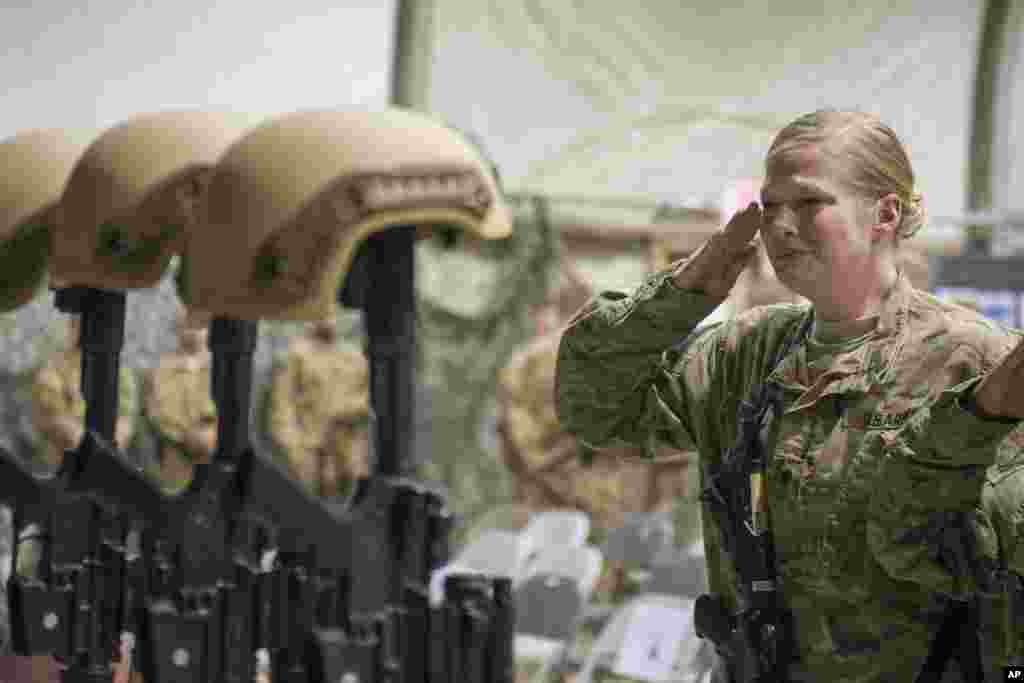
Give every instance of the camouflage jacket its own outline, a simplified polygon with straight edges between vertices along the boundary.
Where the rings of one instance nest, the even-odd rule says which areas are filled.
[[[831,356],[824,368],[808,363],[805,344],[798,345],[769,375],[766,361],[786,334],[810,312],[807,304],[757,307],[721,324],[703,327],[681,344],[718,303],[700,294],[677,290],[666,271],[652,276],[632,293],[604,292],[578,313],[560,344],[555,393],[563,427],[595,447],[621,442],[649,445],[662,440],[680,449],[698,448],[703,479],[736,437],[738,404],[764,378],[782,388],[782,411],[768,429],[768,499],[783,597],[794,613],[798,653],[791,672],[796,681],[912,681],[923,662],[949,598],[983,599],[996,593],[999,553],[995,528],[980,504],[987,469],[996,460],[998,445],[1017,423],[981,419],[960,403],[985,374],[1016,345],[1019,337],[962,308],[942,302],[901,279],[885,303],[872,337],[852,351]],[[704,531],[710,588],[734,607],[734,567],[723,551],[713,515],[705,508]],[[986,667],[996,670],[1013,655],[1006,632],[986,632]]]
[[[207,429],[215,434],[217,425],[217,410],[210,392],[212,367],[210,354],[203,352],[195,356],[178,353],[169,354],[160,359],[156,367],[145,375],[143,409],[147,420],[158,440],[160,452],[158,469],[155,473],[165,487],[175,491],[191,481],[194,463],[206,461],[213,454],[195,450],[195,444]]]
[[[59,463],[63,457],[56,433],[58,423],[61,419],[70,418],[84,426],[86,403],[81,394],[81,370],[82,354],[78,349],[61,351],[50,358],[34,372],[31,384],[31,417],[36,436],[37,455],[47,462],[53,464]],[[119,371],[119,401],[117,434],[118,446],[123,449],[128,448],[134,435],[136,420],[140,410],[139,389],[135,372],[121,364]]]
[[[357,424],[365,423],[369,414],[369,371],[367,359],[359,349],[348,345],[326,348],[299,338],[281,361],[277,362],[272,371],[268,400],[269,433],[277,446],[294,457],[306,457],[306,453],[322,448],[333,423],[339,420]]]

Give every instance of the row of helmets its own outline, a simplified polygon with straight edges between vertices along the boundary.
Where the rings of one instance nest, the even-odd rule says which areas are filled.
[[[429,117],[402,109],[378,110],[311,110],[264,118],[210,111],[168,111],[139,115],[92,136],[64,130],[28,130],[0,142],[0,312],[11,311],[35,298],[45,287],[78,285],[110,290],[128,290],[156,286],[176,254],[179,262],[176,280],[182,302],[215,314],[242,319],[310,320],[329,317],[357,246],[371,234],[396,226],[448,225],[484,240],[510,235],[510,219],[489,164],[463,135]]]

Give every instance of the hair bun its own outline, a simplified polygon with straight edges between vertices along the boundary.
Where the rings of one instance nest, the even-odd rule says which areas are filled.
[[[899,230],[899,235],[902,239],[911,237],[918,232],[925,222],[925,212],[923,204],[923,194],[916,192],[911,192],[907,201],[905,212],[902,218]]]

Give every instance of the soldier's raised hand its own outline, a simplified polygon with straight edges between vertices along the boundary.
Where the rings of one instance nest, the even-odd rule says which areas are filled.
[[[762,224],[762,213],[758,203],[752,202],[747,208],[736,213],[724,228],[717,232],[689,258],[680,265],[673,276],[673,281],[678,288],[690,291],[701,292],[716,299],[725,299],[742,271],[756,256],[757,236]]]
[[[979,408],[983,414],[994,417],[1024,419],[1024,340],[1022,340],[1012,352],[999,363],[977,387],[973,397],[975,406]]]

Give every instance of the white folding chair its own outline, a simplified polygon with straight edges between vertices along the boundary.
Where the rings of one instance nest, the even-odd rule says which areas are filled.
[[[615,563],[628,570],[650,568],[658,554],[674,546],[674,529],[670,515],[663,513],[626,513],[621,525],[610,532],[602,547],[602,552],[606,561]]]
[[[514,580],[518,579],[520,555],[520,537],[518,533],[510,531],[492,530],[483,533],[466,545],[451,562],[489,575],[510,577]]]
[[[540,548],[547,546],[581,546],[585,543],[590,530],[590,522],[586,513],[577,510],[566,509],[545,511],[535,514],[527,525],[520,533],[521,560],[520,565],[523,571],[535,557]]]
[[[618,681],[648,681],[652,683],[696,683],[705,681],[714,661],[713,652],[707,642],[697,637],[693,627],[693,601],[681,597],[648,593],[633,598],[616,613],[601,632],[591,649],[576,679],[576,683],[595,683],[607,679]]]
[[[602,570],[603,560],[601,551],[593,545],[571,546],[560,546],[551,545],[540,547],[531,563],[521,572],[521,582],[537,575],[558,576],[573,580],[584,604],[588,601],[599,578]]]
[[[447,564],[433,572],[431,576],[430,589],[431,603],[438,606],[443,600],[444,578],[450,574],[476,574],[511,578],[514,585],[519,579],[519,564],[520,560],[519,535],[514,532],[492,530],[482,534],[468,544]]]
[[[552,672],[562,661],[574,635],[584,602],[576,581],[572,578],[556,574],[538,573],[524,579],[515,592],[516,631],[513,644],[517,671],[529,674],[523,677],[535,683],[547,680]]]
[[[498,530],[519,532],[528,524],[530,517],[529,507],[524,504],[520,503],[507,503],[490,508],[471,523],[464,537],[470,541],[489,530]]]
[[[601,573],[603,556],[596,547],[588,545],[578,546],[548,545],[540,548],[534,560],[523,573],[516,591],[517,630],[514,643],[517,663],[531,663],[535,671],[530,680],[543,680],[561,662],[574,639],[577,626]]]
[[[650,578],[644,585],[645,592],[672,595],[695,600],[699,595],[707,591],[706,563],[703,554],[697,555],[684,551],[657,557],[650,569]]]

